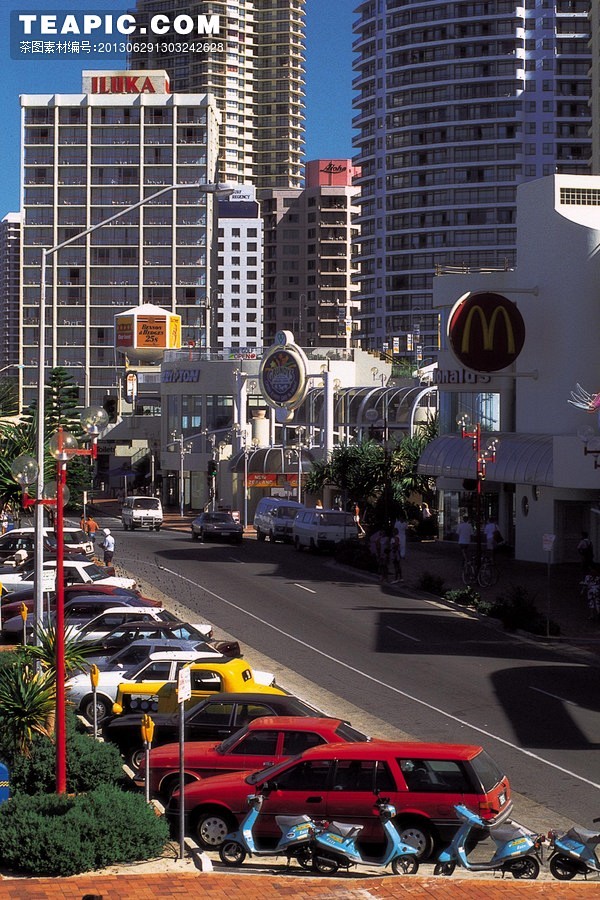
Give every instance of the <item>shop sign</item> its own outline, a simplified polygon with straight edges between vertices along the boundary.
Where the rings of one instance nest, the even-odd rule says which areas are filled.
[[[462,365],[479,372],[494,372],[505,368],[513,363],[521,352],[525,338],[525,323],[516,304],[500,294],[489,292],[477,292],[469,294],[457,303],[451,313],[448,328],[448,336],[453,353]]]

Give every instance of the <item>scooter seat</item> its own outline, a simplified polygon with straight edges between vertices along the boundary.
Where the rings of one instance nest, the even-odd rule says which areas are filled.
[[[579,840],[583,843],[596,844],[600,843],[600,832],[590,830],[578,827],[573,827],[566,833],[565,837],[570,838],[574,838],[575,840]]]
[[[276,824],[283,829],[286,829],[298,825],[308,823],[312,821],[308,815],[286,816],[279,815],[275,817]]]
[[[496,843],[503,843],[508,842],[517,838],[526,836],[527,832],[517,825],[508,822],[489,826],[489,834]]]
[[[330,823],[328,830],[333,833],[343,837],[356,837],[363,829],[364,825],[347,824],[334,821]]]

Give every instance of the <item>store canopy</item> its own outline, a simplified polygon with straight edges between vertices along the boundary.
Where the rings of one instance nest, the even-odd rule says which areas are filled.
[[[483,451],[490,439],[497,439],[496,462],[486,464],[486,480],[502,483],[553,485],[553,439],[552,435],[501,433],[482,433],[481,446]],[[470,479],[476,478],[476,461],[472,440],[455,434],[438,437],[429,443],[419,459],[418,470],[419,474],[435,477]]]
[[[249,473],[294,473],[298,471],[298,456],[296,448],[292,446],[288,448],[279,447],[261,448],[249,452],[247,464]],[[245,468],[244,450],[233,455],[229,464],[229,470],[234,472],[243,473]],[[315,457],[309,449],[303,448],[301,452],[301,470],[304,475],[311,470]]]

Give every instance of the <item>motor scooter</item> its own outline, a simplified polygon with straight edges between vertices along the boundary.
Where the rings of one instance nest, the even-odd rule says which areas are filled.
[[[454,807],[462,823],[448,847],[440,853],[434,869],[434,875],[451,876],[457,865],[471,871],[483,871],[498,870],[503,873],[510,872],[515,879],[534,879],[538,877],[542,860],[542,845],[546,835],[536,834],[525,827],[509,821],[498,824],[483,819],[461,804]],[[495,844],[495,851],[491,859],[484,862],[476,862],[469,859],[466,847],[474,829],[481,829],[487,832]]]
[[[363,826],[334,822],[316,823],[313,846],[313,868],[321,874],[334,874],[340,867],[348,869],[355,865],[383,868],[390,864],[394,874],[415,874],[419,867],[415,847],[402,841],[392,821],[397,809],[390,803],[389,798],[378,798],[375,803],[386,837],[386,844],[383,854],[379,857],[366,856],[357,846],[357,839]]]
[[[600,873],[600,860],[595,850],[600,843],[600,830],[593,831],[574,826],[560,836],[555,830],[548,833],[551,855],[549,861],[549,866],[552,876],[558,880],[572,880],[578,873],[585,876],[589,873]],[[600,823],[600,818],[594,818],[593,823]]]
[[[275,847],[262,849],[257,847],[253,832],[253,828],[261,810],[266,795],[264,791],[260,793],[248,795],[249,810],[238,829],[225,837],[219,848],[219,854],[222,862],[229,867],[242,865],[247,856],[286,856],[288,865],[292,859],[296,859],[301,866],[308,869],[312,867],[312,852],[311,845],[314,829],[314,821],[308,815],[286,816],[276,816],[275,821],[280,830],[281,835]]]

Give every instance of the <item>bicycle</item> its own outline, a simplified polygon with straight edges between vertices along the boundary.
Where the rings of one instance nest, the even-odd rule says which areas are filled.
[[[483,556],[478,568],[477,562],[475,557],[466,558],[463,564],[462,577],[464,584],[469,585],[473,585],[477,583],[483,588],[492,586],[498,582],[500,575],[498,568],[489,556]]]

